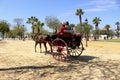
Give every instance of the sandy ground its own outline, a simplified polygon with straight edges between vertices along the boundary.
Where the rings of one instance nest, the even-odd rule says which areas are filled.
[[[30,40],[23,41],[15,40],[3,40],[5,41],[0,41],[0,80],[120,80],[120,43],[102,42],[89,41],[88,46],[89,47],[85,47],[85,50],[80,57],[76,58],[69,58],[71,59],[67,62],[59,62],[54,59],[51,54],[45,54],[44,51],[44,47],[42,47],[42,49],[43,53],[40,53],[40,50],[38,45],[36,54],[34,51],[34,41]]]

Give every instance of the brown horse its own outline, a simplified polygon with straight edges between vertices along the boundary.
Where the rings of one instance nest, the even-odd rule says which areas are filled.
[[[36,51],[36,47],[38,43],[40,46],[40,52],[42,52],[41,47],[42,42],[43,43],[45,48],[46,53],[47,52],[47,48],[46,44],[48,43],[51,49],[52,52],[52,48],[50,43],[50,39],[49,35],[40,33],[36,33],[38,34],[34,34],[33,33],[32,38],[35,42],[35,53]]]

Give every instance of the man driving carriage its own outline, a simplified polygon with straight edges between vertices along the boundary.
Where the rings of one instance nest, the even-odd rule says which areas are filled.
[[[58,31],[57,35],[62,35],[64,31],[64,30],[68,29],[65,27],[65,23],[63,22],[59,32]]]
[[[64,30],[66,30],[65,23],[62,23],[62,25],[59,31],[60,32],[56,32],[58,33],[56,34],[51,35],[51,39],[53,39],[53,40],[57,38],[58,36],[62,35]]]
[[[73,29],[72,32],[70,31],[71,29],[69,25],[69,24],[68,20],[65,24],[65,22],[63,22],[61,27],[60,28],[59,32],[57,32],[57,34],[52,35],[51,38],[54,39],[55,39],[59,36],[60,38],[60,36],[64,36],[66,32],[67,33],[73,33]]]

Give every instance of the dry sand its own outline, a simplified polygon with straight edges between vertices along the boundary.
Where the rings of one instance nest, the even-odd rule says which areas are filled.
[[[59,62],[54,59],[50,54],[40,53],[40,50],[38,45],[36,54],[34,51],[34,41],[30,40],[23,41],[17,40],[3,40],[5,41],[0,41],[0,80],[120,80],[120,43],[102,42],[100,42],[90,41],[88,47],[85,47],[86,50],[84,51],[80,57],[76,58],[69,58],[71,59],[67,62]],[[44,51],[44,48],[42,44],[42,51]]]

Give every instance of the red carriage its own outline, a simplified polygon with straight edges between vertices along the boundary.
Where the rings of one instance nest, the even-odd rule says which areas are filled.
[[[67,60],[68,57],[77,57],[81,55],[84,49],[82,41],[82,35],[80,34],[74,34],[71,32],[65,32],[61,35],[57,36],[57,38],[52,40],[51,45],[52,43],[52,54],[55,59],[59,61],[63,61]]]

